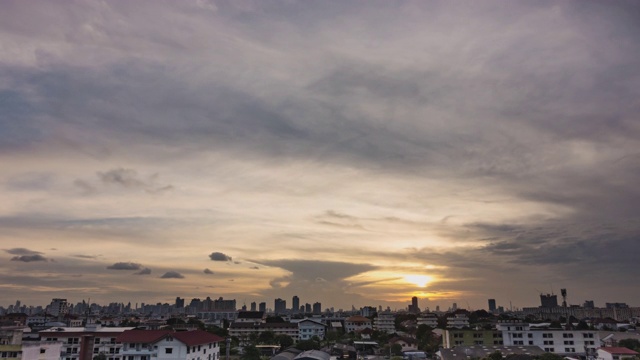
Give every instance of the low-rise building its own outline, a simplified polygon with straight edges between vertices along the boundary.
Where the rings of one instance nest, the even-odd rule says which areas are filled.
[[[389,333],[395,332],[395,318],[394,314],[388,313],[378,313],[378,316],[374,320],[374,329],[380,332]]]
[[[14,359],[19,360],[59,360],[62,347],[62,342],[56,341],[23,341],[24,327],[18,326],[0,327],[0,357],[4,360]]]
[[[289,335],[296,343],[299,339],[298,324],[294,323],[262,323],[258,324],[248,323],[232,323],[228,329],[230,336],[234,336],[238,338],[240,342],[240,345],[244,345],[248,344],[252,334],[258,336],[265,331],[271,331],[278,335]]]
[[[200,330],[187,331],[159,330],[128,330],[119,335],[116,341],[122,343],[121,360],[148,360],[152,359],[165,360],[219,360],[220,356],[220,344],[224,339],[216,335]]]
[[[125,331],[133,329],[133,327],[103,327],[98,324],[92,324],[85,327],[56,327],[40,331],[39,333],[42,340],[47,341],[58,341],[62,342],[62,346],[60,360],[76,360],[80,359],[80,355],[89,353],[95,355],[104,354],[108,360],[117,360],[121,359],[119,355],[123,344],[116,342],[116,338]]]
[[[587,350],[592,351],[599,347],[600,341],[598,332],[590,330],[572,330],[541,328],[531,329],[529,324],[516,322],[499,322],[496,328],[502,332],[503,341],[505,346],[514,346],[529,345],[538,346],[545,351],[563,355],[574,356],[586,355]]]
[[[416,322],[418,327],[420,325],[425,325],[429,326],[434,329],[438,326],[438,318],[436,314],[432,313],[426,313],[419,316],[418,315]]]
[[[469,326],[469,319],[466,314],[455,314],[454,316],[450,317],[447,318],[447,327],[450,328],[456,328],[460,329]]]
[[[345,330],[347,333],[352,332],[358,332],[368,328],[369,329],[373,329],[371,320],[365,317],[358,315],[353,316],[349,317],[345,320]]]
[[[305,319],[297,322],[298,328],[298,336],[299,340],[309,340],[316,336],[320,341],[324,339],[327,326],[321,322],[313,319]]]
[[[638,352],[629,349],[624,347],[604,347],[597,349],[597,360],[623,360],[630,359],[628,360],[636,359],[639,354]]]
[[[444,331],[443,344],[443,348],[451,348],[455,346],[490,345],[503,345],[502,331],[493,330],[472,330],[448,329]]]

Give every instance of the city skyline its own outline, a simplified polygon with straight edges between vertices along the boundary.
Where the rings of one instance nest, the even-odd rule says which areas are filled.
[[[415,295],[423,308],[457,303],[460,308],[486,308],[488,299],[496,299],[497,305],[537,306],[539,294],[568,289],[569,304],[617,302],[640,303],[640,294],[634,286],[640,242],[640,118],[640,23],[640,4],[634,2],[416,1],[135,1],[9,1],[0,3],[0,267],[0,303],[48,303],[52,298],[93,299],[101,304],[126,298],[159,302],[206,296],[237,299],[238,303],[282,297],[290,303],[293,295],[343,309],[370,305],[399,308]]]

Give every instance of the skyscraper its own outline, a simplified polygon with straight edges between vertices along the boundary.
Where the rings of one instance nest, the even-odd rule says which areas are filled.
[[[276,298],[274,302],[274,312],[277,314],[282,314],[286,313],[286,301],[280,298]]]
[[[315,302],[313,305],[313,314],[318,315],[322,313],[321,304],[320,302]]]
[[[256,311],[256,306],[257,306],[256,302],[252,302],[250,306],[251,306],[250,309],[251,307],[251,311]]]
[[[418,305],[418,298],[414,296],[411,300],[411,305],[409,305],[409,312],[414,313],[420,313],[420,309]]]
[[[292,301],[292,308],[291,308],[293,313],[295,313],[299,312],[300,305],[300,301],[298,296],[293,296]]]
[[[494,299],[488,299],[488,308],[489,312],[494,313],[496,312],[496,300]]]
[[[264,312],[266,312],[266,302],[263,302],[259,303],[259,311]]]

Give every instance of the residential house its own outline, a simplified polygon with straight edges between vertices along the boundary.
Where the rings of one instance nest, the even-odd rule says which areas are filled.
[[[347,333],[354,332],[359,332],[367,328],[373,329],[371,320],[365,317],[358,315],[353,316],[349,317],[345,320],[345,330]]]
[[[597,360],[615,360],[636,359],[639,354],[638,352],[629,349],[624,347],[604,347],[597,349]]]

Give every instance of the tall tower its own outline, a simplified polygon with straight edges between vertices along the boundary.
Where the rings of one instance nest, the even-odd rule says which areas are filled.
[[[488,308],[489,312],[494,313],[495,313],[496,309],[496,300],[494,299],[488,299]]]
[[[274,312],[277,314],[282,314],[286,313],[286,301],[280,298],[276,298],[274,302]]]
[[[567,291],[564,287],[562,290],[561,288],[561,295],[563,300],[562,303],[562,307],[566,308],[567,306]]]
[[[295,313],[299,312],[300,306],[300,301],[298,296],[293,296],[292,301],[292,308],[291,308],[293,313]]]

